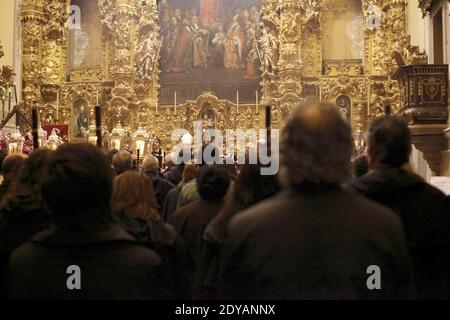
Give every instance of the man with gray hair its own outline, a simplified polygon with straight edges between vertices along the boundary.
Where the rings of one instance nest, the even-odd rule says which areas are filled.
[[[113,157],[112,162],[112,166],[117,176],[128,171],[131,171],[133,167],[133,159],[131,154],[127,151],[118,151]]]
[[[144,159],[143,164],[143,170],[146,175],[150,178],[153,184],[154,190],[155,195],[158,207],[157,209],[160,214],[162,213],[162,209],[167,195],[169,191],[175,187],[175,186],[168,181],[161,175],[160,171],[159,162],[155,156],[151,155]]]
[[[279,177],[283,190],[279,195],[235,216],[231,221],[223,251],[221,267],[221,298],[226,299],[276,300],[317,299],[383,299],[410,298],[412,290],[410,264],[400,220],[393,212],[362,197],[349,194],[339,186],[351,176],[351,157],[353,142],[350,128],[335,107],[313,102],[297,109],[282,130],[280,145],[280,172]]]

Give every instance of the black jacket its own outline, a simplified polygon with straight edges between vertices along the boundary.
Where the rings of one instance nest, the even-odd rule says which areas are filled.
[[[161,216],[165,222],[169,222],[177,208],[177,206],[178,198],[182,188],[182,186],[177,186],[168,192],[165,200]]]
[[[164,174],[164,178],[168,181],[174,185],[178,185],[181,181],[182,180],[182,176],[184,169],[184,165],[177,165],[172,167],[165,173]]]
[[[202,249],[204,243],[203,238],[204,231],[209,224],[218,214],[222,207],[222,203],[217,203],[204,200],[198,200],[178,209],[174,214],[170,222],[170,224],[174,226],[177,231],[185,241],[189,256],[196,265],[199,260]]]
[[[155,195],[158,207],[157,208],[157,212],[162,212],[166,197],[170,190],[174,188],[174,185],[164,178],[161,174],[157,173],[152,173],[148,174],[149,177],[152,181]]]
[[[31,240],[13,251],[10,259],[11,295],[13,299],[121,299],[165,299],[167,291],[163,284],[158,270],[161,260],[156,252],[138,243],[135,238],[116,225],[112,224],[101,230],[80,231],[68,230],[47,230],[34,236]],[[81,290],[68,290],[67,281],[71,274],[67,274],[68,267],[73,265],[79,266],[81,273]]]
[[[393,212],[361,197],[349,194],[337,188],[320,191],[286,191],[234,217],[231,222],[221,258],[221,298],[240,299],[390,299],[411,297],[413,292],[409,260],[403,236],[401,222]],[[368,290],[367,283],[369,275],[366,268],[373,265],[379,266],[381,271],[382,290]]]
[[[160,256],[162,261],[161,266],[161,272],[164,278],[164,283],[169,289],[170,298],[183,300],[190,297],[190,278],[193,268],[193,263],[189,259],[184,242],[177,234],[173,227],[161,221],[156,221],[149,219],[134,219],[122,213],[119,218],[119,223],[125,230],[133,235],[139,242],[156,251]]]
[[[27,241],[34,235],[39,232],[44,230],[50,226],[50,219],[49,215],[45,209],[41,200],[36,196],[17,196],[7,209],[4,207],[0,209],[0,299],[5,298],[7,294],[7,290],[6,286],[7,280],[8,261],[10,255],[13,250]]]
[[[420,177],[410,172],[399,169],[381,169],[372,171],[347,186],[348,189],[361,194],[391,209],[397,213],[403,223],[408,246],[412,259],[419,297],[432,299],[441,298],[450,298],[450,266],[449,262],[450,250],[450,210],[447,205],[445,195],[440,191],[427,183]]]

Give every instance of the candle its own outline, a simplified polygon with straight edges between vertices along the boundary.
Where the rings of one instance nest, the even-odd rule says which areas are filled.
[[[367,93],[368,91],[367,103],[367,116],[370,116],[371,115],[370,108],[370,103],[371,89],[370,82],[369,81],[368,86]]]
[[[9,91],[9,97],[8,108],[8,112],[11,112],[11,97],[12,99],[11,91]]]
[[[96,104],[98,107],[99,103],[99,92],[97,89],[96,96]]]
[[[236,100],[237,112],[239,115],[239,90],[237,90],[236,95]]]
[[[177,112],[177,93],[175,90],[174,95],[174,109],[176,115]]]
[[[256,110],[256,114],[260,113],[259,112],[259,92],[260,91],[256,90],[256,108],[255,106]]]

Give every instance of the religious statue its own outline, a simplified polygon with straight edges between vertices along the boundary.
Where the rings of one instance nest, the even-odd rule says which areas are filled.
[[[320,10],[318,1],[314,0],[308,0],[307,3],[304,16],[305,25],[311,29],[315,29],[315,28],[319,27],[320,22],[319,19],[320,14],[319,11]]]
[[[153,75],[155,58],[156,56],[155,43],[152,38],[147,38],[138,44],[137,51],[137,65],[139,74],[141,78],[147,80],[151,80]]]
[[[367,25],[369,30],[381,29],[381,18],[382,12],[381,8],[373,4],[370,4],[367,11],[368,12]]]
[[[275,69],[278,56],[277,58],[278,43],[276,37],[267,32],[267,30],[263,27],[261,37],[259,41],[261,49],[261,57],[264,70],[263,69],[264,74],[273,74]]]
[[[78,129],[77,138],[84,138],[86,134],[88,127],[88,116],[84,105],[80,105],[78,112],[77,121],[77,127]]]

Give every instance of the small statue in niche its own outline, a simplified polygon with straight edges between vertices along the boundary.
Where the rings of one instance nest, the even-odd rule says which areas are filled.
[[[156,56],[155,43],[152,38],[148,37],[138,44],[137,51],[137,64],[138,72],[141,78],[147,80],[151,80],[153,76],[155,57]]]
[[[345,121],[349,121],[350,119],[350,104],[351,102],[349,97],[345,96],[341,96],[336,100],[336,104],[342,117]]]
[[[367,25],[369,30],[377,30],[381,29],[382,24],[381,23],[382,12],[381,8],[376,5],[372,4],[368,7],[367,13],[368,11]]]

